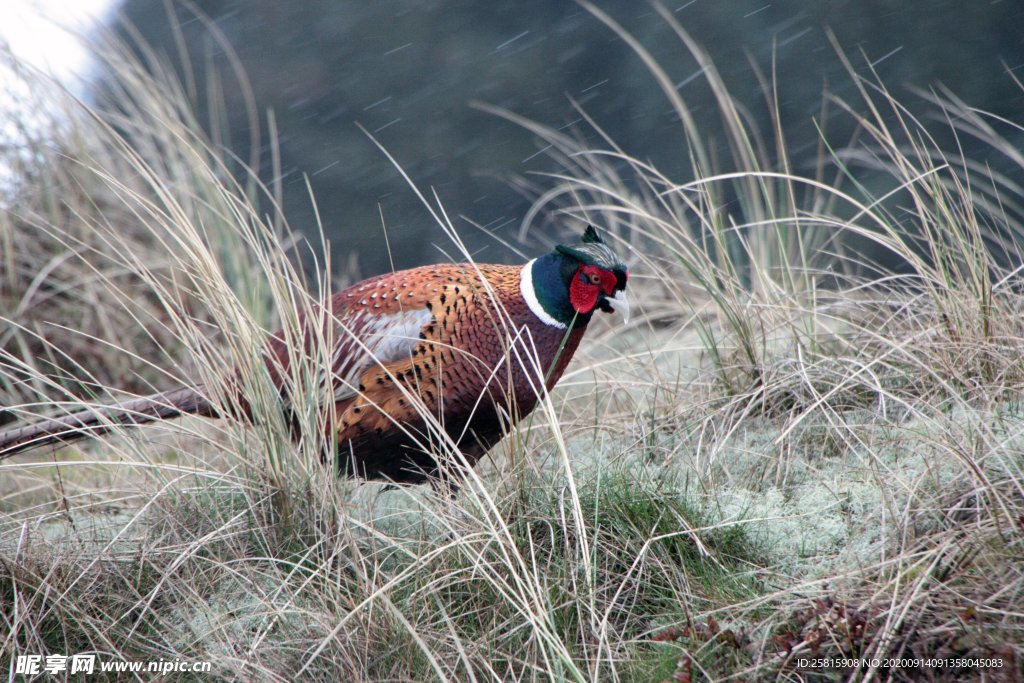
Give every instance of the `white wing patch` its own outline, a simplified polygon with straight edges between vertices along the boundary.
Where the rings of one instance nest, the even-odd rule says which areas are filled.
[[[366,314],[361,312],[349,321],[339,320],[337,324],[333,366],[336,370],[334,381],[334,395],[336,402],[350,398],[358,393],[359,377],[374,364],[384,364],[407,359],[420,340],[419,336],[422,328],[432,320],[433,314],[428,309],[416,309],[387,314]]]

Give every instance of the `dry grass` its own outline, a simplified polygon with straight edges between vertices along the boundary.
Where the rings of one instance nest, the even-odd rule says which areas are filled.
[[[592,8],[646,63],[680,117],[696,180],[681,182],[630,156],[606,136],[603,148],[505,113],[537,133],[563,170],[544,182],[523,232],[544,220],[605,225],[631,259],[633,296],[644,308],[629,329],[594,328],[555,395],[447,500],[424,487],[395,491],[337,481],[318,461],[326,357],[295,358],[289,381],[302,437],[293,445],[259,354],[269,328],[299,335],[297,314],[330,292],[330,282],[307,283],[281,245],[292,243],[280,217],[253,205],[273,206],[274,190],[232,181],[232,171],[204,141],[166,73],[151,79],[118,54],[120,116],[115,121],[62,98],[72,124],[35,150],[0,230],[4,262],[0,317],[0,403],[15,419],[184,383],[205,385],[221,405],[241,390],[257,416],[256,422],[184,420],[0,463],[0,662],[16,654],[97,652],[102,660],[209,660],[214,679],[302,680],[658,680],[1019,679],[1024,638],[1024,431],[1020,262],[1024,193],[1013,177],[941,148],[930,133],[939,125],[978,139],[1019,176],[1024,160],[1002,134],[1022,131],[946,96],[932,96],[939,123],[917,121],[882,85],[849,69],[862,99],[833,106],[860,123],[856,145],[826,141],[813,174],[793,171],[781,125],[764,137],[746,123],[711,64],[668,11],[662,16],[701,62],[726,124],[731,159],[714,160],[663,69],[621,28]],[[816,667],[800,660],[842,657],[1001,659],[1002,667]],[[857,181],[863,171],[884,172],[889,186],[872,194]],[[442,229],[458,237],[438,202],[424,200]],[[899,267],[882,271],[866,253],[870,247]]]

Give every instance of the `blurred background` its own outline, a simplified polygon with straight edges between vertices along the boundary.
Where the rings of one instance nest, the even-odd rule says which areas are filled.
[[[545,124],[599,141],[592,127],[581,124],[580,108],[630,155],[651,161],[677,183],[689,180],[691,164],[679,123],[649,70],[625,41],[584,6],[563,0],[522,0],[500,3],[447,0],[309,0],[292,4],[273,0],[126,0],[118,7],[93,0],[93,14],[177,69],[204,125],[243,162],[257,166],[263,182],[281,181],[284,213],[293,229],[316,235],[317,212],[332,246],[335,269],[355,263],[363,275],[440,260],[453,248],[397,170],[366,134],[376,137],[424,192],[436,192],[477,259],[515,261],[516,255],[488,232],[514,243],[537,191],[545,189],[544,172],[557,171],[533,134],[473,105],[494,105]],[[825,93],[856,100],[854,86],[828,36],[829,31],[860,73],[876,72],[881,82],[924,117],[934,109],[907,91],[945,88],[977,108],[1012,118],[1024,107],[1024,91],[1015,80],[1024,75],[1024,4],[1010,0],[966,3],[955,0],[834,0],[810,3],[800,0],[675,0],[664,5],[707,51],[751,123],[771,137],[770,97],[776,97],[795,173],[812,173],[823,128],[832,144],[841,146],[852,133],[852,121],[825,103]],[[633,0],[598,0],[597,7],[639,40],[662,65],[714,148],[726,157],[719,113],[696,60],[650,4]],[[543,214],[529,229],[540,239],[553,238],[559,222]],[[102,74],[90,73],[85,96],[102,99]],[[53,56],[45,41],[22,35],[25,48]],[[270,144],[268,112],[272,112],[278,150]],[[392,255],[384,249],[386,227]]]

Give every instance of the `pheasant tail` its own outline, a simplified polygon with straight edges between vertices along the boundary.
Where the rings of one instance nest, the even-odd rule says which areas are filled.
[[[82,411],[32,424],[0,433],[0,461],[22,451],[57,442],[66,443],[90,436],[106,433],[119,426],[134,426],[190,414],[208,417],[216,416],[216,412],[208,400],[198,390],[186,387],[91,410]]]

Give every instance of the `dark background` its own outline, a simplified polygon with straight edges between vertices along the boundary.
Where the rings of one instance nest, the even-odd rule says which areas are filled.
[[[310,230],[316,225],[306,185],[308,175],[337,265],[355,254],[363,275],[389,269],[380,214],[384,214],[396,268],[444,259],[434,246],[452,247],[389,161],[356,125],[373,133],[424,190],[436,189],[450,216],[464,216],[506,238],[513,238],[530,203],[509,181],[518,174],[554,170],[529,132],[470,106],[473,100],[498,105],[557,128],[579,120],[569,101],[574,98],[629,154],[649,159],[677,182],[689,180],[689,160],[677,120],[646,68],[624,42],[581,6],[566,0],[499,2],[380,0],[198,0],[192,6],[173,2],[170,17],[165,0],[127,0],[121,14],[159,54],[181,67],[178,37],[183,38],[197,85],[193,94],[200,117],[245,160],[253,159],[243,89],[232,76],[227,53],[212,36],[219,31],[237,55],[249,78],[263,125],[269,108],[275,113],[280,145],[285,214],[294,230]],[[828,27],[862,74],[873,64],[882,82],[913,107],[927,108],[907,87],[927,89],[942,83],[974,106],[1019,121],[1024,95],[1006,71],[1024,77],[1024,4],[1017,0],[989,1],[799,0],[678,0],[664,5],[711,54],[732,93],[766,132],[770,127],[765,98],[750,61],[770,75],[774,54],[781,113],[795,172],[810,171],[816,151],[823,90],[856,100],[852,82],[825,36]],[[719,141],[719,114],[694,60],[648,3],[631,0],[603,0],[597,4],[636,36],[667,70],[710,139]],[[511,261],[517,258],[494,239],[458,217],[455,223],[481,261]],[[852,124],[841,119],[828,122],[829,137],[840,143],[849,137]],[[210,65],[216,70],[222,106],[211,106],[207,86]],[[257,156],[263,180],[273,181],[270,152],[265,143]]]

